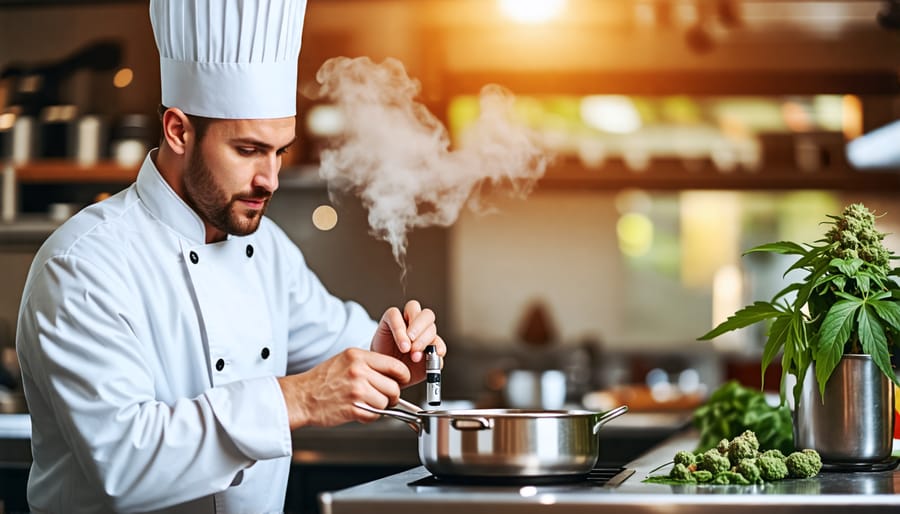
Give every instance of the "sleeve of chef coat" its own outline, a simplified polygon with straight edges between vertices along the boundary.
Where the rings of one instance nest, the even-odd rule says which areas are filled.
[[[110,498],[115,511],[140,511],[160,509],[227,489],[239,472],[257,460],[288,456],[291,450],[287,416],[277,381],[271,377],[241,381],[211,389],[196,398],[179,400],[172,406],[155,400],[153,379],[147,364],[152,349],[134,336],[129,308],[136,303],[128,286],[115,274],[103,272],[103,268],[74,257],[54,257],[33,278],[23,301],[22,330],[29,334],[30,367],[43,399],[52,406],[56,423],[88,480],[95,482]]]
[[[329,292],[318,278],[307,266],[300,250],[292,243],[283,248],[291,264],[288,273],[292,280],[289,290],[289,319],[288,364],[287,372],[291,374],[305,371],[348,348],[370,348],[377,324],[358,303],[337,298]]]

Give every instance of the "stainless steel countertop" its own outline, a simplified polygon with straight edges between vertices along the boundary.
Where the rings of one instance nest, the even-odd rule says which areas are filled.
[[[320,497],[323,514],[371,514],[406,512],[424,507],[429,514],[493,514],[543,512],[586,513],[606,512],[619,514],[640,513],[767,513],[879,513],[900,511],[900,471],[840,473],[828,472],[811,479],[796,479],[751,486],[675,486],[641,483],[651,470],[671,460],[676,451],[695,448],[698,434],[691,430],[678,434],[626,466],[636,472],[618,487],[586,487],[578,485],[537,486],[529,488],[488,486],[410,486],[411,482],[431,476],[422,466],[398,474],[340,491],[324,494]]]

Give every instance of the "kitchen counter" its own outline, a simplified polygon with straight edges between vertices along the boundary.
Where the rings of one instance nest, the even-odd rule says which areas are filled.
[[[696,431],[688,430],[677,434],[625,466],[634,473],[618,485],[590,486],[571,484],[536,486],[410,485],[431,475],[421,466],[371,482],[320,496],[321,512],[331,514],[369,514],[405,512],[425,508],[429,514],[492,514],[542,512],[579,513],[613,512],[618,514],[641,513],[767,513],[881,513],[900,510],[900,470],[876,472],[825,472],[811,479],[792,479],[752,486],[672,485],[648,484],[640,482],[655,468],[671,460],[676,451],[695,448],[698,439]],[[666,473],[666,467],[653,474]]]
[[[419,466],[417,435],[405,424],[391,418],[385,418],[366,425],[351,423],[333,428],[307,427],[293,431],[293,458],[286,499],[286,512],[314,513],[318,511],[318,494],[324,491],[333,491],[364,483]],[[651,446],[686,426],[690,419],[689,413],[630,413],[610,421],[601,431],[601,447],[618,462],[623,463],[644,452],[642,448]],[[25,508],[25,484],[31,460],[30,436],[31,430],[30,418],[25,414],[0,414],[0,501],[6,501],[8,509]]]
[[[31,450],[30,446],[31,430],[31,420],[27,414],[0,414],[0,467],[5,465],[20,466],[30,465],[31,460]]]
[[[0,439],[30,439],[31,433],[31,425],[30,416],[26,414],[0,414]]]

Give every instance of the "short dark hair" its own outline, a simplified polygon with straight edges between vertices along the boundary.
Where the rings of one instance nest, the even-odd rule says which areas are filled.
[[[202,140],[205,135],[210,124],[215,119],[187,114],[186,115],[196,132],[198,142]],[[167,106],[160,104],[158,108],[158,115],[161,123],[163,118],[164,113],[168,110]]]

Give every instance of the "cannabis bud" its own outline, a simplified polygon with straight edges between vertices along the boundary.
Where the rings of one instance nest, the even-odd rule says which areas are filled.
[[[832,252],[834,257],[845,259],[859,258],[887,274],[891,271],[889,262],[892,253],[881,244],[885,234],[875,230],[875,215],[862,204],[851,204],[846,207],[841,216],[833,217],[832,227],[826,234],[826,241],[830,243],[838,243]]]

